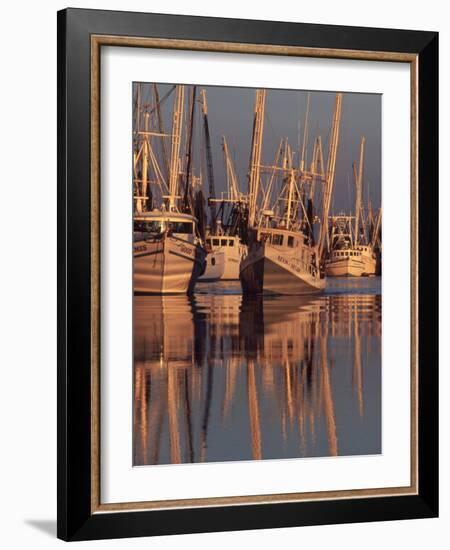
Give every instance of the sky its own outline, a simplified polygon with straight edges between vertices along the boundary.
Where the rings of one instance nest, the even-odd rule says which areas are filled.
[[[366,206],[369,195],[375,212],[381,205],[381,118],[382,96],[378,94],[344,93],[343,98],[332,213],[353,211],[354,199],[354,184],[352,162],[359,161],[360,136],[365,136],[365,153],[363,187],[363,199]],[[202,86],[198,84],[197,94],[202,87],[206,90],[216,193],[217,197],[226,187],[226,175],[222,147],[222,136],[226,137],[242,191],[247,191],[247,176],[250,153],[255,96],[255,88]],[[308,91],[271,89],[267,93],[266,100],[262,163],[271,165],[281,138],[287,137],[294,151],[301,151]],[[310,97],[309,138],[307,146],[308,164],[311,158],[313,141],[317,135],[321,135],[326,163],[330,131],[334,109],[335,91],[312,92]],[[166,132],[170,133],[174,93],[161,105]],[[143,103],[150,100],[151,83],[141,83]],[[173,84],[158,84],[160,99],[171,88]],[[202,129],[197,117],[194,139],[199,140]],[[193,154],[199,156],[201,149],[197,148]],[[202,109],[198,103],[197,112]]]

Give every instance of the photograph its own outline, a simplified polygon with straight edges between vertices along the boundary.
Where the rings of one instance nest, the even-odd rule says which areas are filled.
[[[356,11],[330,4],[326,17],[273,8],[271,19],[253,10],[223,13],[209,5],[195,13],[153,13],[76,8],[60,9],[57,19],[57,258],[58,278],[57,293],[57,537],[65,541],[226,533],[224,544],[239,531],[263,531],[263,547],[271,532],[309,526],[301,535],[317,545],[316,531],[321,525],[355,524],[342,535],[369,523],[439,517],[438,357],[438,117],[439,35],[431,19],[392,8],[359,21]],[[404,528],[397,539],[406,541]]]
[[[129,145],[133,227],[129,227],[133,258],[133,374],[133,467],[153,465],[371,455],[382,454],[382,94],[308,90],[252,88],[159,82],[132,82],[132,136]]]

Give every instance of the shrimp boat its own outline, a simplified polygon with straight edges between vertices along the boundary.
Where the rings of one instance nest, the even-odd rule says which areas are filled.
[[[206,250],[202,246],[196,232],[197,218],[187,214],[154,210],[150,212],[145,212],[134,217],[134,291],[138,293],[161,294],[181,294],[191,293],[194,289],[196,281],[205,269]]]
[[[323,291],[325,284],[325,279],[321,276],[318,259],[318,248],[311,246],[301,233],[280,228],[266,228],[255,232],[254,241],[250,246],[249,254],[241,261],[240,276],[242,287],[244,293],[287,294],[298,295],[311,294]]]
[[[342,214],[330,217],[331,227],[331,252],[325,264],[325,268],[327,276],[334,277],[359,277],[363,275],[365,268],[365,264],[362,256],[362,252],[354,246],[354,240],[352,228],[355,217]]]
[[[206,241],[206,246],[208,253],[206,267],[204,274],[200,277],[199,281],[203,282],[223,280],[226,281],[239,280],[239,269],[240,263],[247,251],[247,246],[242,243],[241,238],[237,235],[230,235],[223,233],[217,232],[212,236],[207,234]]]
[[[317,244],[314,234],[314,190],[318,182],[323,184],[323,219],[327,221],[333,183],[339,134],[342,95],[337,93],[326,172],[323,167],[323,156],[320,136],[315,142],[313,157],[310,170],[305,169],[304,147],[299,167],[294,167],[292,150],[286,140],[281,141],[272,166],[266,167],[261,164],[261,154],[266,90],[257,90],[249,175],[248,252],[240,263],[240,279],[244,294],[264,293],[269,294],[304,295],[322,292],[325,287],[325,280],[321,264],[321,258],[327,233],[327,222],[321,224],[321,231]],[[268,180],[261,193],[260,209],[256,208],[261,187],[261,174],[265,170],[269,175]],[[272,208],[269,201],[276,185],[276,179],[281,180],[281,189]],[[308,117],[310,96],[308,95],[307,117]],[[305,135],[307,126],[305,121]]]
[[[200,279],[201,281],[208,280],[239,280],[239,265],[246,252],[247,248],[241,241],[239,236],[226,235],[221,235],[207,236],[206,241],[206,246],[209,251],[207,259],[207,264],[204,275]]]
[[[329,259],[326,265],[326,270],[327,276],[334,277],[361,277],[364,273],[365,265],[360,252],[348,249],[342,249],[338,250],[333,250]]]
[[[374,276],[377,271],[377,258],[374,249],[377,238],[381,220],[381,209],[378,215],[376,223],[371,236],[368,237],[364,220],[364,212],[362,204],[362,189],[365,137],[361,136],[359,165],[358,172],[354,162],[353,168],[355,183],[355,216],[350,216],[343,214],[331,217],[331,227],[330,250],[325,266],[327,276],[342,277]]]
[[[205,269],[207,252],[205,247],[201,221],[194,214],[203,203],[202,195],[194,197],[192,183],[195,179],[191,172],[193,121],[195,102],[195,86],[190,91],[190,122],[186,135],[186,165],[184,171],[180,156],[183,120],[185,113],[184,98],[185,86],[174,86],[165,97],[175,92],[171,134],[165,134],[159,107],[161,103],[156,85],[153,85],[153,104],[145,109],[143,129],[140,129],[141,117],[136,122],[134,168],[135,203],[133,243],[134,292],[146,294],[184,294],[193,292],[196,282]],[[171,138],[170,163],[163,141],[162,152],[163,163],[159,164],[156,138]],[[137,112],[141,112],[138,87]],[[158,190],[160,197],[160,207],[156,206]]]
[[[222,280],[239,280],[239,265],[246,248],[241,239],[239,233],[242,226],[242,218],[246,208],[246,198],[239,190],[238,181],[225,136],[222,137],[222,141],[227,180],[227,192],[223,194],[221,198],[216,198],[208,118],[208,109],[205,91],[203,89],[201,95],[207,171],[209,190],[210,226],[206,236],[206,245],[208,253],[205,272],[200,278],[199,282],[206,282]]]

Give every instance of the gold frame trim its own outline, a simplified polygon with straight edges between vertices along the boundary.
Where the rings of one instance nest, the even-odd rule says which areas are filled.
[[[90,166],[91,188],[91,514],[96,513],[202,507],[327,500],[352,499],[371,497],[418,495],[418,271],[418,55],[405,53],[331,49],[327,48],[307,48],[303,47],[154,38],[146,38],[104,35],[91,35],[91,130],[91,161]],[[100,477],[100,51],[102,46],[136,47],[215,52],[363,60],[408,63],[410,67],[411,188],[410,204],[411,208],[411,347],[411,449],[410,462],[411,486],[402,487],[262,495],[130,502],[107,504],[101,503]]]

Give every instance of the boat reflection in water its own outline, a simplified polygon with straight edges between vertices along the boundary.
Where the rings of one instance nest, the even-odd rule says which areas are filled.
[[[208,294],[193,296],[135,296],[134,305],[134,465],[369,454],[381,453],[381,297],[376,294],[338,294],[311,298],[293,297],[270,297],[244,298],[239,294]]]

